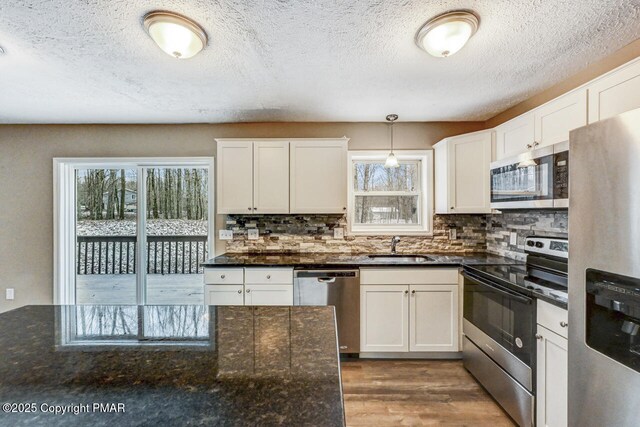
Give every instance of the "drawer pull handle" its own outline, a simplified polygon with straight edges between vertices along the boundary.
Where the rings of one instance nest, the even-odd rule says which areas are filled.
[[[560,326],[564,328],[566,328],[568,325],[568,323],[564,321],[560,321]]]
[[[223,273],[220,277],[221,279],[225,279],[226,275],[224,274]]]

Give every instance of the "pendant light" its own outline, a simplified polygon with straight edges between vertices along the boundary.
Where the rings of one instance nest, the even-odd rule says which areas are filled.
[[[387,157],[384,167],[387,168],[395,168],[399,167],[399,163],[396,157],[393,152],[393,126],[394,122],[398,119],[398,115],[394,114],[390,114],[386,116],[386,120],[390,123],[390,138],[391,148],[390,152]]]
[[[145,28],[149,35],[163,51],[169,55],[178,59],[184,59],[191,58],[202,50],[207,43],[207,36],[203,28],[193,21],[183,16],[171,12],[157,11],[146,14],[143,20]]]
[[[418,46],[433,56],[438,57],[447,57],[452,55],[459,51],[477,31],[479,26],[479,18],[474,12],[467,10],[458,10],[439,15],[426,22],[418,31],[415,37],[415,41]]]

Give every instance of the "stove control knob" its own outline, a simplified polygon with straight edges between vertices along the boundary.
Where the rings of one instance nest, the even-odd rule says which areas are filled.
[[[538,241],[538,242],[535,243],[535,247],[538,248],[543,248],[544,246],[544,244],[543,243]]]
[[[530,246],[531,247],[535,245],[534,241],[529,240],[529,241],[526,242],[527,246]]]

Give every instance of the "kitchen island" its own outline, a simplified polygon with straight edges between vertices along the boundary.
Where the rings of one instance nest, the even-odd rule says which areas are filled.
[[[302,425],[343,426],[345,422],[333,307],[105,306],[26,306],[0,315],[0,393],[4,410],[0,414],[0,425],[94,426],[157,425],[214,425],[219,426]]]

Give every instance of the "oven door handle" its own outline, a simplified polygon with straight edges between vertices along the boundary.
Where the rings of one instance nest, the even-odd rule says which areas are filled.
[[[533,299],[516,293],[509,290],[501,286],[491,282],[485,280],[468,272],[464,271],[461,274],[465,277],[479,284],[489,287],[493,290],[497,292],[510,297],[517,301],[519,301],[530,305],[533,301]]]

